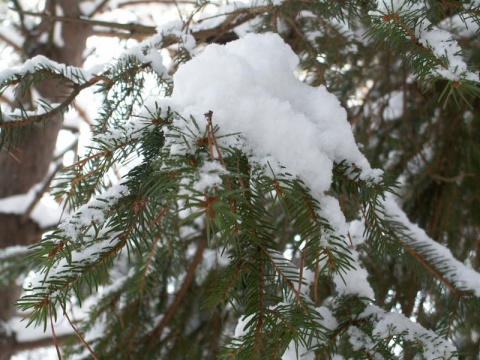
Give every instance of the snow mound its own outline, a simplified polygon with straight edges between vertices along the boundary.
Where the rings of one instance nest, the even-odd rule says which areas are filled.
[[[260,164],[273,160],[286,167],[289,172],[303,179],[313,192],[318,195],[329,189],[332,179],[333,162],[346,161],[362,170],[362,179],[376,181],[381,174],[381,170],[373,170],[356,145],[346,113],[337,99],[322,86],[314,88],[297,79],[294,73],[299,61],[297,57],[287,44],[275,33],[250,34],[239,40],[223,45],[210,45],[199,55],[179,68],[174,77],[174,89],[171,98],[162,104],[170,106],[187,119],[192,114],[201,127],[206,127],[205,113],[213,110],[213,122],[220,127],[222,134],[241,133],[245,140],[242,146],[256,158]],[[187,126],[185,122],[179,121],[173,124],[181,128]],[[232,141],[229,145],[238,146],[232,137],[222,141]]]

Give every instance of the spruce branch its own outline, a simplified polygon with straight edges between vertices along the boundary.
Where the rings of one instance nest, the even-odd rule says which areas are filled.
[[[67,312],[65,307],[61,304],[63,311],[63,313],[67,320],[70,325],[74,331],[77,336],[80,340],[85,346],[87,348],[91,355],[94,360],[98,360],[98,358],[93,350],[90,346],[85,340],[84,338],[73,323],[70,318]]]
[[[204,250],[207,246],[207,241],[206,237],[202,237],[199,241],[196,251],[191,261],[190,266],[179,290],[178,290],[172,303],[162,318],[160,322],[152,331],[153,336],[150,337],[150,345],[154,339],[160,338],[165,328],[173,317],[184,298],[190,285],[194,278],[195,271],[202,259]]]
[[[430,263],[432,262],[429,261],[416,250],[398,237],[392,229],[388,229],[390,230],[390,235],[411,255],[429,272],[449,289],[457,296],[470,296],[473,294],[472,291],[466,290],[461,290],[454,286],[454,285],[451,281],[447,280],[443,274]]]
[[[46,112],[38,115],[28,115],[17,120],[9,121],[0,121],[0,128],[7,129],[18,127],[22,127],[29,126],[36,123],[46,120],[54,116],[62,113],[69,108],[74,100],[81,92],[83,90],[92,86],[101,81],[112,83],[110,80],[102,76],[98,77],[94,77],[87,81],[83,84],[72,84],[72,90],[68,96],[57,106]],[[11,82],[11,84],[15,84],[15,82]]]

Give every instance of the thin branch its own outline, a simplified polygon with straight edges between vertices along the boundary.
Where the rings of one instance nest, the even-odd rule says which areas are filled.
[[[237,10],[233,12],[225,14],[221,14],[222,16],[226,15],[226,20],[217,26],[212,28],[199,30],[192,33],[197,42],[214,42],[230,31],[250,20],[260,13],[271,11],[272,6],[260,6],[260,7]],[[45,18],[55,21],[79,23],[94,26],[98,26],[118,30],[124,30],[128,32],[129,38],[133,35],[143,35],[147,36],[156,34],[156,27],[136,24],[127,24],[81,18],[74,18],[62,16],[53,16],[49,14],[25,11],[22,11],[23,14]],[[166,36],[164,39],[164,47],[167,47],[179,41],[178,37],[174,36]],[[115,32],[111,33],[103,31],[102,35],[108,35],[123,36]]]
[[[43,114],[29,116],[24,119],[20,120],[10,121],[5,122],[0,122],[0,128],[6,128],[21,127],[30,125],[52,117],[63,112],[64,110],[68,108],[79,93],[83,90],[94,85],[95,84],[100,81],[111,82],[108,78],[101,76],[96,76],[91,79],[83,84],[79,85],[75,84],[71,93],[58,106],[47,112]]]
[[[57,337],[55,333],[52,314],[51,307],[49,307],[49,315],[51,327],[52,335],[58,358],[60,360],[62,360],[62,358],[61,354]]]
[[[21,14],[27,15],[49,19],[49,20],[70,23],[78,23],[87,25],[92,26],[100,26],[115,29],[121,29],[126,30],[132,33],[140,33],[148,35],[152,35],[156,33],[156,27],[130,23],[131,24],[127,24],[97,20],[82,18],[77,18],[62,16],[56,16],[51,14],[34,12],[28,11],[22,11]],[[20,12],[15,9],[10,9],[17,12]]]
[[[74,150],[76,154],[79,140],[78,136],[72,143],[59,154],[52,159],[55,161],[57,161],[63,158],[64,155],[68,152]],[[62,128],[67,130],[67,129],[71,131],[70,128]]]
[[[67,320],[74,331],[80,340],[87,348],[94,360],[98,360],[93,350],[90,346],[85,340],[84,338],[80,333],[71,320],[66,310],[63,306],[61,303],[61,305],[64,311],[64,314]]]
[[[49,338],[44,338],[36,340],[24,342],[16,342],[8,347],[13,350],[11,351],[15,353],[23,351],[33,350],[44,347],[48,347],[52,345],[52,338],[48,337]],[[59,345],[68,339],[70,339],[72,335],[57,335],[56,339]]]
[[[1,96],[0,94],[0,102],[4,102],[5,103],[12,108],[15,108],[15,104],[14,101],[13,101],[6,96],[2,94]]]
[[[15,51],[19,52],[22,50],[20,45],[16,43],[12,39],[6,36],[1,32],[0,33],[0,40],[4,42],[13,48]],[[10,29],[9,32],[14,31]]]
[[[60,162],[56,164],[55,168],[46,180],[43,185],[41,189],[36,193],[35,197],[28,207],[25,212],[22,216],[22,221],[26,221],[29,219],[32,212],[35,207],[49,188],[52,181],[55,177],[59,170],[63,168],[63,164]]]
[[[14,6],[17,10],[16,10],[19,15],[20,22],[20,26],[22,31],[24,35],[27,34],[28,34],[28,30],[25,24],[25,20],[23,14],[23,9],[19,1],[17,0],[12,0],[12,2]]]
[[[93,126],[93,122],[90,118],[85,110],[81,106],[76,103],[73,104],[73,105],[78,114],[83,120],[83,121],[91,127]]]
[[[140,0],[138,1],[128,1],[121,3],[117,5],[117,8],[127,7],[130,6],[135,6],[139,4],[154,4],[152,5],[161,4],[172,5],[176,3],[181,4],[199,5],[197,1],[189,0],[179,0],[181,1],[173,0],[155,0],[155,3],[150,0]],[[217,4],[213,4],[211,5],[215,5]]]
[[[204,236],[200,241],[184,280],[181,287],[177,293],[172,303],[169,308],[166,312],[158,326],[153,330],[150,337],[150,341],[160,338],[162,333],[164,329],[176,313],[177,309],[185,296],[188,289],[194,277],[195,271],[197,267],[200,263],[202,259],[204,251],[207,245],[207,240]]]

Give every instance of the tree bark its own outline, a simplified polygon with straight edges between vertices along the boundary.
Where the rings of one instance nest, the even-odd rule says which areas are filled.
[[[57,137],[64,118],[60,115],[50,119],[45,123],[35,125],[20,130],[19,140],[10,151],[0,151],[0,199],[15,195],[27,193],[32,186],[44,180],[52,160]],[[30,58],[37,55],[43,55],[55,61],[75,66],[81,66],[83,62],[82,56],[85,48],[86,40],[90,34],[90,28],[86,25],[79,23],[63,23],[61,33],[64,45],[60,47],[52,42],[42,43],[39,38],[43,33],[51,34],[54,29],[54,22],[45,17],[35,30],[26,35],[24,58]],[[29,219],[23,219],[22,215],[0,213],[0,249],[17,245],[30,245],[36,242],[41,238],[42,230],[35,222]],[[8,334],[5,324],[15,313],[14,303],[22,289],[16,285],[12,283],[9,287],[0,288],[0,360],[5,360],[10,358],[18,348],[15,339],[15,334]],[[42,83],[36,89],[43,99],[48,102],[56,103],[69,92],[69,88],[50,80]],[[66,0],[47,0],[45,9],[47,13],[53,14],[60,7],[65,16],[77,18],[81,15],[78,1]],[[29,99],[27,95],[17,100],[27,109]]]

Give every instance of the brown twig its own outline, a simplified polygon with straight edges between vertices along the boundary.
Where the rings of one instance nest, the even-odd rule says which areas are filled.
[[[51,330],[54,344],[56,349],[57,355],[59,360],[62,360],[62,358],[61,354],[57,337],[54,329],[52,311],[50,305],[48,309],[49,315],[49,317],[51,326]]]
[[[88,343],[80,333],[71,320],[67,313],[65,308],[64,308],[62,304],[63,311],[64,309],[64,314],[67,320],[77,336],[80,340],[87,348],[94,360],[98,360],[93,350]]]
[[[198,5],[198,1],[188,0],[179,0],[181,1],[173,0],[156,0],[153,2],[150,0],[141,0],[137,1],[129,1],[118,4],[117,7],[119,8],[131,6],[135,6],[139,4],[151,4],[155,5],[158,4],[162,4],[171,5],[176,3],[181,4]],[[215,5],[217,4],[212,4]]]
[[[58,171],[62,169],[63,165],[62,163],[57,163],[54,170],[51,173],[45,181],[41,189],[36,193],[35,197],[28,207],[25,212],[22,216],[22,221],[24,222],[28,220],[33,210],[38,203],[49,188],[52,181],[55,177],[58,172]]]
[[[196,251],[192,259],[191,263],[181,287],[177,293],[172,303],[160,322],[151,333],[151,341],[154,339],[159,339],[164,329],[171,320],[175,314],[180,304],[185,296],[188,289],[194,277],[195,271],[197,267],[201,262],[203,255],[203,253],[207,245],[207,238],[202,238],[199,243]]]
[[[49,20],[54,21],[74,23],[78,23],[93,26],[100,26],[110,28],[126,30],[133,33],[139,33],[148,35],[152,35],[156,33],[156,27],[152,26],[148,26],[136,24],[127,24],[112,22],[97,20],[81,18],[77,18],[62,16],[57,16],[50,14],[46,13],[42,13],[27,11],[20,12],[24,15],[28,15],[36,17],[45,18]],[[10,9],[12,10],[21,13],[15,9]]]

